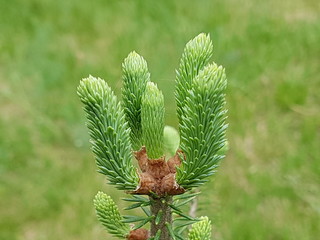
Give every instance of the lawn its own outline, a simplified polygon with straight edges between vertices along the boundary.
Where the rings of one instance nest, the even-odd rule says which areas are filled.
[[[175,73],[185,43],[201,32],[209,33],[214,43],[214,61],[226,68],[228,79],[227,103],[229,111],[228,137],[230,149],[218,172],[207,185],[201,188],[202,194],[199,199],[198,215],[209,215],[213,223],[214,238],[218,240],[287,240],[291,239],[314,240],[320,236],[320,74],[320,6],[318,0],[256,1],[251,0],[199,1],[160,1],[98,0],[94,1],[0,0],[0,240],[42,240],[64,239],[68,240],[109,239],[108,235],[96,220],[92,200],[98,189],[107,192],[116,200],[123,196],[107,184],[104,176],[97,174],[81,105],[75,91],[81,78],[91,75],[104,78],[118,95],[121,87],[121,63],[130,51],[137,50],[148,62],[152,81],[156,82],[165,95],[166,113],[166,124],[177,127],[173,92]]]

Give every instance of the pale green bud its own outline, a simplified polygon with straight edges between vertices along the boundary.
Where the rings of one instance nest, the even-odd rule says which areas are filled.
[[[169,126],[166,125],[164,128],[164,146],[165,152],[171,155],[172,156],[175,154],[179,146],[180,138],[178,131],[173,127]]]

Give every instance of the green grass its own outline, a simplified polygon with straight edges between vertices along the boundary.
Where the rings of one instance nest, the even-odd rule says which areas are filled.
[[[95,218],[92,200],[98,189],[108,192],[117,200],[121,196],[105,183],[104,177],[97,174],[89,143],[82,106],[76,95],[76,88],[80,79],[90,74],[106,79],[118,95],[121,87],[121,63],[130,51],[135,50],[148,60],[152,81],[156,82],[165,95],[166,123],[177,127],[173,93],[176,68],[185,43],[200,32],[210,33],[214,43],[214,60],[226,67],[229,82],[228,91],[229,124],[228,135],[230,150],[213,181],[201,189],[205,193],[200,196],[199,215],[209,215],[213,222],[215,239],[313,240],[320,236],[320,114],[319,109],[320,91],[320,7],[317,0],[268,1],[226,0],[215,4],[211,1],[124,1],[98,1],[0,0],[0,239],[20,240],[83,239],[109,239],[107,235]]]

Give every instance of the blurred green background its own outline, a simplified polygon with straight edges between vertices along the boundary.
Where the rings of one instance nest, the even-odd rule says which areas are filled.
[[[90,148],[84,115],[76,90],[79,80],[91,74],[105,79],[118,95],[121,87],[121,63],[130,51],[135,50],[147,59],[153,80],[165,94],[167,124],[177,127],[173,92],[175,73],[185,43],[201,32],[210,33],[214,43],[214,61],[226,67],[229,82],[227,96],[229,112],[229,124],[228,135],[230,150],[213,181],[201,189],[203,193],[199,199],[198,215],[208,215],[212,219],[215,239],[262,239],[266,240],[287,239],[320,239],[320,71],[320,5],[318,0],[256,1],[250,0],[200,1],[152,1],[98,0],[94,1],[58,0],[0,0],[0,236],[0,240],[103,239],[110,238],[96,220],[92,200],[98,189],[107,192],[117,201],[120,197],[119,193],[107,185],[104,176],[98,175]]]

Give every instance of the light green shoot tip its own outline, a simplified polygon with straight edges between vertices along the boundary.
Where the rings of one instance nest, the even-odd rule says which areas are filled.
[[[127,72],[131,74],[136,73],[146,72],[148,71],[147,67],[147,63],[144,58],[134,51],[130,53],[124,61],[123,65],[123,69]]]
[[[146,92],[144,101],[147,101],[156,104],[161,104],[159,103],[163,102],[163,95],[161,91],[158,88],[156,84],[152,82],[148,82],[146,88]]]
[[[194,53],[195,54],[203,55],[204,52],[211,53],[212,53],[213,47],[212,42],[209,35],[202,33],[200,33],[200,34],[191,40],[186,44],[186,52],[190,51]]]
[[[207,218],[209,217],[201,217],[199,222],[193,224],[191,229],[189,230],[188,237],[189,240],[210,240],[211,238],[211,221]]]

